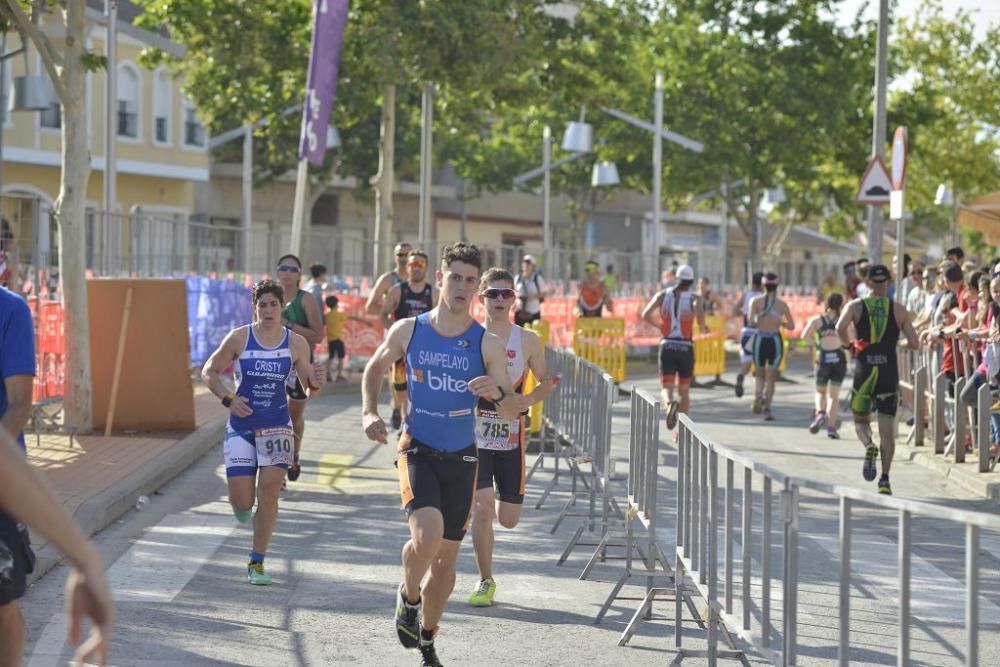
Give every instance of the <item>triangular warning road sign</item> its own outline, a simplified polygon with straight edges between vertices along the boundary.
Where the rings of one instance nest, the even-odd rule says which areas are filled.
[[[886,168],[881,158],[876,156],[869,164],[862,179],[859,192],[855,199],[856,204],[878,205],[887,206],[890,200],[891,182]]]

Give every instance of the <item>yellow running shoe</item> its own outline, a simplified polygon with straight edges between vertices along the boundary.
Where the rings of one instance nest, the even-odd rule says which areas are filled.
[[[496,582],[491,578],[481,580],[470,596],[469,601],[470,605],[476,607],[485,607],[492,606],[494,597],[496,590]]]

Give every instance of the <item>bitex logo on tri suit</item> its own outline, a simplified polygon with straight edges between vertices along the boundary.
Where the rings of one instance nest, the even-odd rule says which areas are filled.
[[[468,381],[454,377],[447,373],[435,373],[431,370],[415,369],[411,369],[410,378],[417,383],[426,384],[431,390],[455,393],[464,393],[468,391]]]

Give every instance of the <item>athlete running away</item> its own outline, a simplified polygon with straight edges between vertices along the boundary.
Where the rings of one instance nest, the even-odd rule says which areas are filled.
[[[230,503],[238,522],[246,524],[253,518],[253,540],[247,570],[248,581],[255,585],[268,585],[273,581],[264,569],[264,559],[277,520],[279,492],[286,473],[293,459],[293,430],[285,388],[287,383],[293,376],[312,389],[320,389],[326,378],[322,364],[311,365],[309,346],[304,337],[282,326],[283,289],[276,281],[264,280],[254,286],[252,293],[254,320],[251,324],[232,330],[206,362],[201,377],[230,413],[224,437],[224,455]],[[236,392],[230,392],[219,375],[232,364],[235,370]],[[257,511],[251,514],[256,499]]]
[[[402,549],[403,581],[398,590],[395,623],[400,643],[407,648],[419,648],[425,665],[440,665],[433,639],[455,581],[455,561],[471,517],[478,462],[475,435],[475,411],[480,398],[493,402],[499,418],[515,420],[526,407],[525,399],[512,392],[504,343],[473,319],[468,311],[480,283],[481,255],[474,245],[455,243],[444,249],[436,278],[440,291],[440,304],[426,313],[396,322],[365,368],[363,379],[363,427],[368,438],[386,444],[388,431],[378,411],[378,394],[384,375],[396,360],[406,358],[410,404],[398,446],[397,466],[403,507],[407,514],[411,537]]]
[[[869,296],[851,301],[846,307],[837,324],[837,331],[844,345],[855,350],[855,372],[851,405],[856,433],[865,449],[863,476],[866,481],[873,481],[877,474],[875,462],[881,449],[882,473],[878,481],[878,493],[892,495],[889,474],[895,448],[895,417],[897,409],[899,380],[896,347],[901,331],[912,349],[917,349],[919,340],[904,306],[889,300],[887,295],[891,274],[886,265],[878,264],[870,267],[866,279],[871,291]],[[880,447],[874,445],[870,420],[873,408],[877,415]],[[855,340],[850,339],[851,324],[855,328]]]
[[[780,332],[781,326],[789,330],[795,328],[790,310],[787,304],[777,296],[778,276],[773,273],[766,273],[763,278],[764,294],[753,298],[749,307],[749,325],[756,330],[753,340],[753,362],[756,367],[756,381],[753,411],[757,415],[763,411],[765,421],[773,421],[771,408],[781,361],[784,354],[783,341]]]
[[[492,570],[494,543],[493,523],[496,518],[504,528],[513,529],[520,521],[525,491],[525,458],[526,412],[513,419],[505,419],[499,416],[491,403],[481,400],[477,411],[476,440],[479,461],[477,486],[471,532],[480,580],[470,595],[469,604],[479,607],[492,606],[497,587]],[[555,385],[549,378],[543,348],[535,332],[510,323],[511,309],[515,302],[514,277],[502,268],[491,268],[485,272],[480,282],[479,300],[485,306],[487,330],[505,343],[507,372],[515,393],[522,394],[528,371],[540,380],[535,389],[524,397],[525,409],[547,397]]]
[[[751,370],[753,362],[753,342],[756,331],[749,323],[750,305],[752,300],[763,293],[762,283],[764,272],[755,272],[751,279],[751,288],[744,296],[741,312],[743,316],[743,327],[740,339],[740,359],[741,367],[736,379],[734,391],[737,398],[741,398],[744,394],[744,378]]]
[[[394,249],[394,257],[395,265],[393,269],[380,275],[373,286],[365,306],[365,312],[369,315],[380,315],[384,302],[384,298],[393,287],[407,281],[408,277],[407,263],[412,247],[410,243],[402,242],[396,245]],[[396,391],[391,391],[393,409],[392,418],[392,427],[399,430],[402,418],[401,407],[397,402],[398,398]]]
[[[847,359],[837,329],[837,324],[844,302],[844,296],[837,291],[827,295],[825,311],[809,320],[802,334],[803,340],[811,340],[814,348],[815,378],[815,414],[808,430],[815,435],[825,424],[828,437],[832,439],[839,439],[838,426],[839,397],[841,386],[847,372]]]
[[[707,333],[702,297],[692,291],[694,272],[690,266],[684,264],[677,269],[677,284],[659,292],[648,302],[642,312],[642,319],[654,327],[659,324],[662,334],[659,349],[659,365],[662,397],[666,410],[666,427],[672,431],[676,425],[679,413],[688,413],[690,405],[690,386],[694,373],[693,326],[696,318],[702,333]]]

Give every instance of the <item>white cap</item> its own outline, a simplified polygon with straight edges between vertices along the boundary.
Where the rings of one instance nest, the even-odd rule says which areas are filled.
[[[677,272],[677,278],[681,280],[694,280],[694,271],[690,266],[685,264],[678,267]]]
[[[530,254],[526,254],[522,259],[523,262],[528,262],[532,264],[536,263],[534,256]]]

